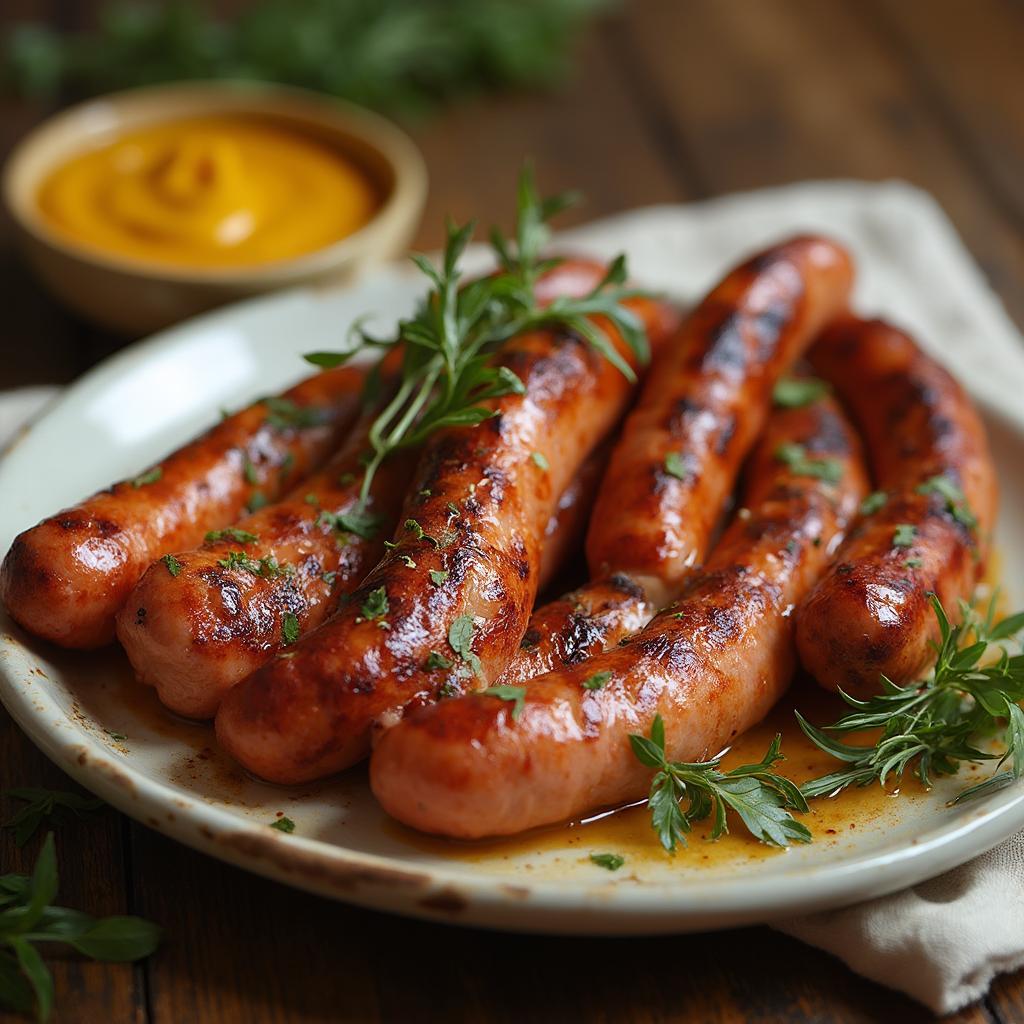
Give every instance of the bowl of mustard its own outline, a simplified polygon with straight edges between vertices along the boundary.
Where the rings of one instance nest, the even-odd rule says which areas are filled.
[[[96,99],[64,111],[40,125],[19,143],[4,168],[3,193],[35,270],[58,297],[87,319],[126,334],[145,333],[230,301],[286,286],[343,284],[370,265],[403,254],[417,228],[425,200],[427,179],[423,160],[411,140],[391,122],[355,106],[291,87],[245,82],[190,82],[136,89]]]

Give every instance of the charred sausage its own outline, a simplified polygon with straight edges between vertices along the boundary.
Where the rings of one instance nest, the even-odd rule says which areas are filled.
[[[33,634],[66,647],[88,649],[108,644],[114,637],[114,617],[150,563],[166,552],[190,548],[201,542],[207,531],[227,526],[258,502],[272,501],[327,458],[357,415],[364,371],[342,367],[306,379],[278,397],[257,402],[230,417],[134,479],[123,481],[19,534],[0,567],[0,596],[14,620]]]
[[[749,514],[735,518],[703,570],[688,581],[681,597],[625,645],[533,680],[524,689],[521,709],[496,695],[474,694],[416,710],[382,736],[371,761],[371,788],[386,810],[404,823],[422,830],[462,838],[510,834],[642,797],[650,782],[650,772],[632,755],[629,733],[647,734],[657,713],[665,720],[667,757],[691,763],[714,755],[762,717],[787,687],[795,664],[792,608],[822,571],[867,486],[856,439],[835,403],[828,398],[808,407],[775,412],[754,457],[746,500]],[[809,476],[777,458],[781,445],[800,444],[821,473]]]
[[[935,656],[930,642],[938,639],[938,626],[927,596],[934,592],[954,622],[959,616],[959,599],[969,599],[984,568],[997,506],[996,477],[983,423],[961,386],[903,332],[883,322],[848,318],[834,325],[813,348],[810,359],[820,374],[832,383],[863,435],[880,493],[841,550],[834,566],[799,608],[797,638],[802,663],[826,688],[838,688],[862,697],[879,691],[882,674],[901,686],[915,680]]]

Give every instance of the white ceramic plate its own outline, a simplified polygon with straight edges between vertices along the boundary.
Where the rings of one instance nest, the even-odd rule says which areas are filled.
[[[261,784],[243,775],[216,751],[211,729],[163,714],[151,691],[135,685],[121,653],[69,654],[30,640],[2,616],[0,626],[0,698],[33,741],[75,779],[138,820],[209,854],[297,886],[367,906],[470,924],[527,930],[617,934],[689,930],[774,919],[860,900],[902,888],[963,862],[1024,826],[1024,786],[1013,787],[986,800],[952,809],[945,802],[965,781],[949,780],[931,792],[824,805],[812,824],[820,834],[812,846],[764,855],[754,842],[731,836],[713,858],[699,838],[672,859],[662,854],[644,828],[600,824],[550,832],[498,847],[452,847],[420,841],[388,822],[372,801],[360,768],[332,781],[291,789]],[[213,421],[221,405],[235,405],[303,375],[298,352],[335,347],[349,321],[370,309],[380,313],[382,324],[408,311],[421,285],[413,274],[389,268],[347,292],[301,292],[268,297],[201,318],[125,351],[77,382],[18,439],[0,465],[0,552],[16,533],[48,513],[148,463]],[[670,241],[680,297],[688,298],[742,250],[798,225],[829,226],[858,250],[869,281],[882,260],[856,226],[875,205],[892,202],[891,187],[845,186],[859,191],[853,218],[842,212],[853,201],[844,192],[832,206],[819,194],[816,215],[808,215],[807,192],[743,198],[747,211],[725,206],[648,212],[579,233],[576,242],[599,253],[621,239],[636,253],[640,279],[661,285],[651,257]],[[1024,425],[992,411],[988,419],[1003,488],[998,547],[1002,574],[1009,585],[1024,579]],[[591,864],[587,853],[606,851],[613,840],[627,856],[627,865],[613,874]],[[282,812],[297,824],[291,836],[267,827]],[[919,316],[922,298],[904,293],[904,320]],[[743,219],[750,227],[741,245],[722,241]],[[978,308],[992,318],[991,297],[980,292],[963,316]],[[936,225],[934,209],[921,207],[914,216]],[[1012,409],[1016,403],[986,394],[989,403]],[[1013,606],[1024,604],[1024,593],[1010,589]]]

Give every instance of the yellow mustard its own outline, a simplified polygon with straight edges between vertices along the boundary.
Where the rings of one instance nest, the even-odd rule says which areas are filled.
[[[238,115],[172,121],[135,131],[111,143],[76,156],[54,170],[41,186],[37,202],[51,225],[71,240],[120,256],[186,267],[244,267],[286,259],[320,249],[356,231],[369,220],[380,202],[370,177],[337,149],[281,122]]]

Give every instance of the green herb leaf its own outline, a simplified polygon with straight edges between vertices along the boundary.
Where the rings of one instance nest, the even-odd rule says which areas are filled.
[[[679,452],[671,451],[666,454],[664,458],[664,468],[666,473],[671,476],[680,480],[684,480],[688,477],[685,462],[682,456]]]
[[[645,766],[656,769],[648,797],[652,826],[666,851],[673,853],[678,845],[685,845],[693,823],[714,815],[710,837],[713,841],[728,832],[727,809],[735,811],[749,832],[759,841],[784,848],[795,842],[811,842],[811,832],[789,812],[793,810],[806,812],[807,804],[799,789],[789,780],[775,773],[774,765],[783,759],[780,749],[781,737],[776,735],[763,760],[724,772],[720,771],[720,758],[698,763],[670,762],[666,757],[664,721],[656,714],[649,737],[633,734],[630,739],[634,754]]]
[[[786,408],[797,408],[809,405],[828,394],[831,390],[826,381],[812,377],[786,377],[779,380],[773,391],[773,401],[776,406]]]
[[[427,670],[442,669],[448,669],[452,667],[453,661],[436,651],[431,651],[426,661],[425,666]]]
[[[546,457],[540,451],[533,451],[530,456],[535,465],[542,471],[546,472],[550,469],[550,465]]]
[[[429,575],[431,580],[434,585],[439,587],[447,580],[449,575],[448,571],[442,570],[429,570]]]
[[[93,959],[110,962],[133,962],[148,956],[157,949],[163,931],[153,923],[134,916],[113,916],[95,922],[88,930],[76,938],[68,940],[73,947],[81,953]]]
[[[134,478],[129,481],[131,486],[136,489],[158,482],[162,478],[163,470],[161,466],[156,466],[150,470]]]
[[[226,557],[218,560],[217,564],[226,569],[240,569],[265,579],[272,579],[284,576],[291,576],[295,574],[295,568],[287,564],[280,564],[273,555],[263,557],[258,560],[251,558],[246,552],[231,550]]]
[[[582,686],[588,690],[601,690],[610,680],[612,675],[611,671],[605,670],[593,674],[583,681]]]
[[[482,668],[478,657],[472,649],[472,640],[474,633],[474,621],[472,615],[464,614],[455,619],[448,628],[448,641],[452,648],[477,676],[481,676]]]
[[[260,491],[254,491],[250,496],[246,506],[248,512],[252,513],[264,507],[268,504],[268,498]]]
[[[292,612],[286,612],[282,618],[282,640],[285,645],[292,645],[298,640],[300,632],[300,626],[297,616]]]
[[[24,845],[44,822],[57,822],[71,815],[81,817],[104,806],[104,802],[98,798],[80,795],[72,792],[35,788],[21,787],[8,790],[8,796],[27,803],[3,823],[3,827],[14,830],[15,843],[20,847]]]
[[[511,712],[511,717],[514,721],[518,720],[524,708],[526,693],[526,687],[501,684],[503,685],[495,685],[479,691],[481,695],[494,697],[501,700],[513,703],[513,708]]]
[[[859,507],[859,514],[862,516],[868,516],[873,514],[885,506],[888,500],[888,494],[884,491],[876,490],[863,499]]]
[[[288,834],[294,833],[296,827],[293,820],[286,816],[282,816],[274,820],[269,827]]]
[[[255,543],[259,541],[258,535],[236,527],[228,527],[223,529],[207,532],[204,539],[208,543],[216,542],[227,539],[243,544]]]
[[[262,400],[268,410],[267,423],[276,429],[287,430],[299,430],[321,425],[329,421],[329,411],[323,408],[312,406],[300,406],[292,400],[280,397],[269,397]]]
[[[893,546],[899,548],[908,548],[912,546],[917,533],[916,527],[911,524],[898,524],[894,531],[892,542]]]
[[[843,473],[842,462],[833,458],[819,458],[809,457],[803,445],[792,443],[781,444],[776,450],[775,456],[778,461],[784,463],[794,475],[816,478],[832,483],[838,483],[842,478]]]
[[[183,567],[181,562],[175,556],[170,554],[165,554],[160,560],[165,566],[172,577],[178,577]]]
[[[260,482],[259,474],[254,464],[249,457],[247,453],[243,455],[243,476],[247,483],[253,486],[258,486]]]
[[[588,858],[596,865],[611,871],[617,871],[625,862],[625,858],[620,855],[612,853],[591,853]]]
[[[916,488],[917,493],[925,495],[936,494],[944,498],[947,511],[952,515],[955,520],[971,530],[976,529],[977,525],[977,519],[971,510],[961,489],[952,479],[944,475],[937,475],[931,477]]]
[[[368,621],[382,618],[389,612],[389,603],[386,588],[382,586],[369,593],[361,606],[361,613]]]

